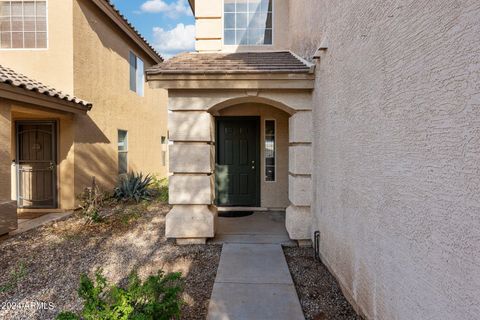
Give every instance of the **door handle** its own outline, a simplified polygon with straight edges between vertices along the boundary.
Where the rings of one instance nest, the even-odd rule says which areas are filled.
[[[54,162],[50,162],[49,168],[50,170],[54,170],[55,166],[55,163]]]

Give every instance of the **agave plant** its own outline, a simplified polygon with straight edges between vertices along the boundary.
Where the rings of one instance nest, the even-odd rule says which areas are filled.
[[[152,195],[151,191],[149,187],[152,182],[152,177],[149,175],[143,176],[142,173],[129,172],[128,174],[120,176],[117,186],[114,190],[114,197],[119,200],[129,201],[130,200],[134,200],[138,203],[142,200],[149,200]]]

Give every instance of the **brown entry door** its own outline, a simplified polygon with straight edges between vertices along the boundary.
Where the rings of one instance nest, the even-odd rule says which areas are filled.
[[[56,201],[57,186],[56,179],[56,127],[54,122],[22,122],[16,122],[16,146],[17,188],[17,200],[19,208],[56,208]]]

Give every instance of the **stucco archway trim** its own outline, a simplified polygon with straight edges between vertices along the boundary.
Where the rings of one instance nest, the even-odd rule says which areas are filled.
[[[296,110],[281,102],[267,98],[263,97],[255,96],[247,96],[243,97],[239,97],[225,100],[210,107],[207,111],[213,115],[218,115],[220,110],[236,105],[247,103],[255,103],[268,105],[274,107],[283,111],[290,115],[290,116],[296,113]]]

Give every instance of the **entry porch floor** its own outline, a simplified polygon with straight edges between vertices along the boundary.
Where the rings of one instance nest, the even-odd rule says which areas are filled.
[[[235,243],[248,244],[277,244],[285,246],[296,246],[295,242],[289,239],[285,226],[285,211],[255,211],[252,215],[238,218],[231,218],[219,217],[217,222],[215,238],[211,240],[212,243],[221,244]]]

